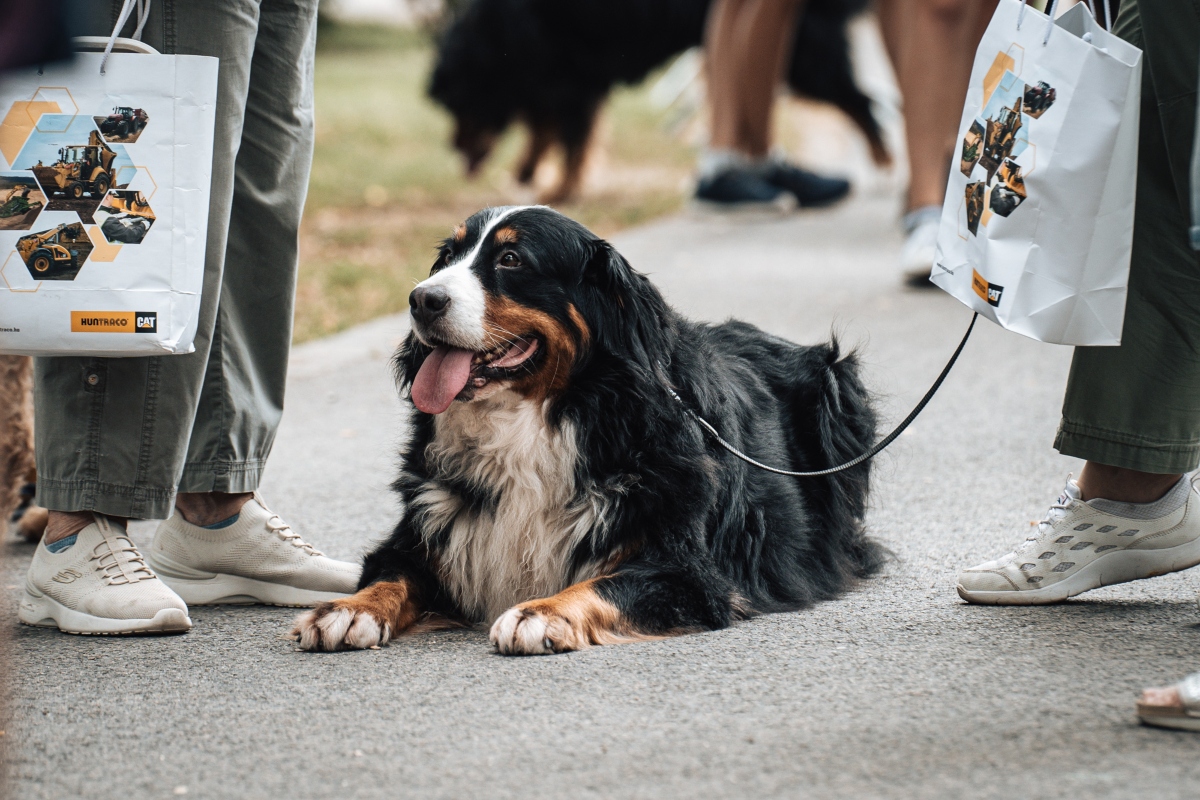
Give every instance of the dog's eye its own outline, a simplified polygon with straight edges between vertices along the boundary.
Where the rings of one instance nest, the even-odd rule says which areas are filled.
[[[521,267],[521,262],[518,256],[513,251],[505,251],[500,257],[498,261],[498,266],[511,269]]]

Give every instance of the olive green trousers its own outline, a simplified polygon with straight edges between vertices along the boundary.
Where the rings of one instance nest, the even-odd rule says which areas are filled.
[[[1188,472],[1200,465],[1200,256],[1190,248],[1191,161],[1197,109],[1197,81],[1200,58],[1200,0],[1123,0],[1113,32],[1144,51],[1136,204],[1129,288],[1121,346],[1117,347],[1080,347],[1075,350],[1055,446],[1063,454],[1113,466],[1160,474]]]
[[[258,486],[282,413],[298,262],[298,229],[305,199],[313,149],[313,69],[317,0],[155,0],[143,39],[162,52],[215,56],[220,58],[210,210],[200,322],[193,354],[136,358],[55,357],[35,360],[35,425],[39,503],[55,511],[90,510],[116,516],[157,519],[171,516],[176,492],[246,492]],[[97,18],[86,21],[87,33],[110,34],[120,2],[75,4],[92,10]],[[123,35],[130,35],[135,21],[130,19]]]

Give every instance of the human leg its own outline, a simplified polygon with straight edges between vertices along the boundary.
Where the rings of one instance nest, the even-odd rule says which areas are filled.
[[[906,196],[904,226],[908,239],[901,257],[901,269],[918,285],[927,285],[936,246],[936,236],[955,140],[976,49],[998,0],[881,0],[879,11],[885,43],[891,57],[904,104],[905,132],[909,166],[909,184]]]
[[[213,55],[220,58],[213,167],[202,301],[194,354],[159,357],[114,359],[83,357],[37,358],[36,363],[35,421],[40,503],[55,512],[97,512],[119,518],[163,518],[170,514],[203,384],[216,317],[234,183],[234,162],[238,152],[257,27],[258,3],[180,2],[165,0],[153,4],[144,39],[162,52]],[[50,526],[56,536],[65,528],[90,524],[90,513],[67,522],[52,512]],[[104,13],[92,32],[108,34],[113,21]]]
[[[1176,7],[1165,0],[1126,0],[1113,31],[1145,51],[1136,204],[1128,300],[1121,346],[1076,348],[1055,447],[1062,453],[1088,460],[1078,486],[1071,482],[1040,528],[1016,552],[961,573],[958,593],[970,602],[1025,603],[1053,602],[1092,588],[1188,568],[1200,562],[1200,500],[1184,474],[1200,463],[1200,260],[1188,245],[1189,176],[1200,44],[1200,11]]]
[[[329,559],[306,543],[255,494],[282,414],[298,261],[298,232],[307,188],[313,141],[313,104],[312,85],[316,13],[316,0],[261,0],[242,141],[237,155],[225,266],[207,366],[176,500],[177,514],[160,525],[147,558],[158,574],[190,604],[257,601],[283,605],[309,605],[351,592],[357,584],[358,566]]]
[[[43,399],[88,410],[79,420],[44,414],[46,457],[53,478],[48,495],[57,497],[49,545],[75,537],[90,541],[105,524],[123,527],[122,521],[61,512],[93,509],[115,517],[169,517],[177,487],[184,489],[184,514],[173,523],[175,566],[189,555],[227,560],[214,543],[255,557],[249,562],[267,602],[306,602],[305,581],[323,591],[352,590],[358,574],[354,566],[325,559],[260,502],[246,512],[281,415],[295,281],[297,232],[313,145],[311,84],[316,2],[171,3],[156,3],[146,37],[162,51],[216,55],[221,58],[212,197],[201,317],[194,355],[154,359],[46,360]],[[242,516],[213,533],[206,527],[209,515],[230,515]],[[72,462],[69,447],[81,441],[87,445],[86,457]],[[33,574],[57,551],[36,554]],[[148,568],[138,580],[159,581]],[[275,578],[287,584],[280,591],[269,585]],[[84,389],[72,397],[72,378]]]
[[[706,33],[707,74],[711,104],[711,144],[713,148],[733,150],[754,159],[766,156],[770,148],[770,128],[776,91],[794,36],[801,0],[718,0],[713,5]]]
[[[1195,121],[1197,71],[1200,46],[1200,12],[1190,6],[1165,8],[1161,0],[1142,0],[1124,3],[1114,31],[1145,51],[1134,237],[1124,328],[1120,347],[1076,347],[1055,446],[1062,453],[1100,464],[1153,475],[1169,475],[1191,471],[1200,463],[1200,257],[1189,247],[1189,192],[1191,147]]]
[[[298,257],[298,231],[307,189],[313,146],[313,105],[312,86],[316,9],[316,0],[263,0],[258,7],[257,30],[246,93],[244,126],[233,172],[234,186],[222,277],[210,348],[179,486],[179,492],[250,493],[257,487],[282,414],[287,365],[290,351]]]
[[[311,163],[313,139],[312,66],[315,29],[313,3],[260,2],[245,102],[248,109],[233,169],[234,183],[224,256],[224,269],[211,342],[175,506],[187,521],[203,527],[237,515],[258,485],[281,415],[292,326],[299,225]]]
[[[881,15],[887,25],[902,27],[887,36],[903,101],[910,176],[906,199],[906,211],[932,205],[941,206],[976,47],[995,9],[996,0],[884,0]]]
[[[1141,504],[1152,503],[1164,496],[1182,477],[1182,473],[1156,474],[1121,468],[1090,461],[1085,464],[1078,481],[1082,500],[1102,498],[1119,502]]]
[[[61,357],[35,360],[35,419],[40,501],[51,510],[43,543],[34,554],[19,615],[22,622],[87,633],[120,633],[186,630],[190,625],[183,602],[149,570],[124,530],[126,518],[169,516],[201,388],[217,305],[233,181],[233,165],[240,139],[250,60],[256,34],[257,4],[249,0],[239,3],[185,3],[163,0],[154,4],[143,38],[162,53],[214,55],[220,58],[209,221],[202,300],[194,353],[180,356],[118,359]],[[114,23],[119,4],[89,6],[89,32],[107,34]],[[64,587],[52,579],[65,568],[81,574]],[[92,587],[87,596],[69,590],[77,584]],[[71,559],[82,559],[77,566],[59,567]],[[129,594],[137,595],[139,603],[124,602]],[[164,623],[154,608],[170,618]]]
[[[770,158],[772,113],[780,77],[790,53],[803,0],[715,0],[704,32],[710,113],[710,147],[701,160],[697,199],[720,203],[775,203],[790,193],[802,207],[824,205],[843,197],[849,190],[849,183],[840,179],[825,178]]]

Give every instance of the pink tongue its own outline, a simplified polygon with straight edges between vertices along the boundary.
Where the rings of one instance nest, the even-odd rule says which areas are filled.
[[[413,383],[411,394],[412,400],[418,409],[428,414],[440,414],[446,410],[466,385],[469,378],[473,353],[465,349],[453,348],[444,345],[437,347],[430,353],[422,364]]]

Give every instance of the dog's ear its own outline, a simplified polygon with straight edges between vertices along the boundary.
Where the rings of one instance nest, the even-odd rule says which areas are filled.
[[[582,281],[611,296],[620,297],[624,288],[628,285],[628,275],[633,269],[624,258],[606,240],[596,239],[587,243],[586,263],[582,275]]]
[[[653,370],[655,362],[662,359],[667,350],[671,326],[670,312],[663,297],[645,276],[633,269],[626,259],[605,240],[596,239],[588,243],[588,251],[581,281],[584,317],[592,328],[596,344],[600,348],[636,361],[642,367]]]

